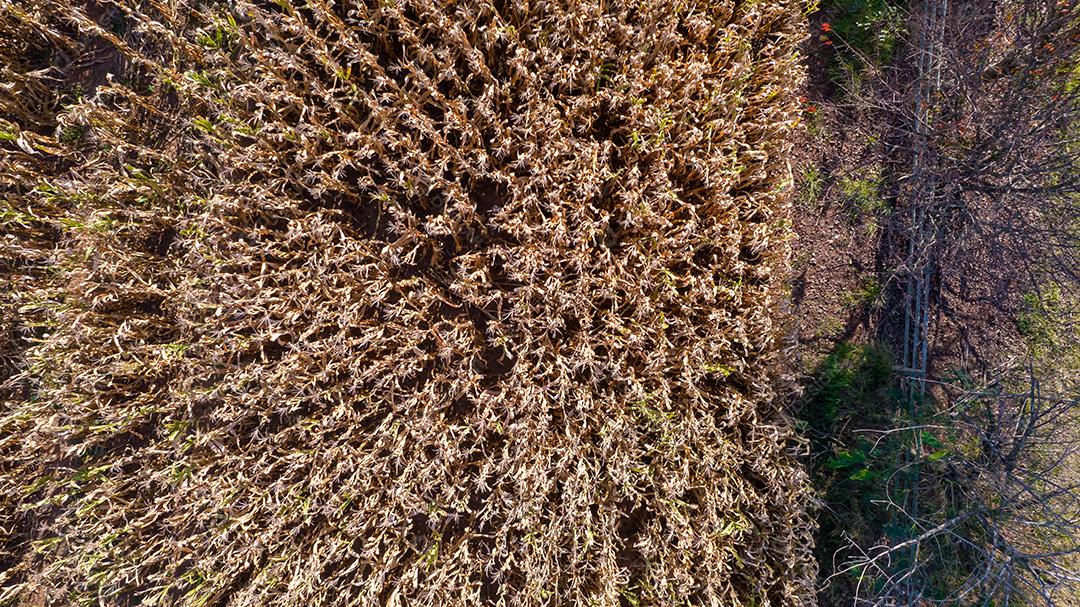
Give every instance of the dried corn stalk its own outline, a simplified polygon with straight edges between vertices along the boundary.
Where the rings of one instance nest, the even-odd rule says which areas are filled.
[[[358,1],[0,0],[1,225],[0,364],[0,605],[809,605],[812,571],[805,477],[787,450],[791,433],[776,407],[776,300],[788,252],[783,160],[795,114],[801,6],[794,2]]]

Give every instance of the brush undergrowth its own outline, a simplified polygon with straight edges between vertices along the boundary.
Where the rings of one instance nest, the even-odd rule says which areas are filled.
[[[786,447],[792,432],[776,406],[774,295],[787,261],[786,136],[796,122],[801,6],[793,2],[543,2],[115,1],[0,0],[0,277],[0,529],[0,605],[800,605],[809,603],[813,577],[804,475]]]
[[[831,569],[819,588],[818,603],[830,605],[896,601],[884,594],[899,576],[907,575],[921,600],[951,605],[991,605],[1026,596],[1029,604],[1041,604],[1039,595],[1031,596],[1028,585],[1006,586],[985,579],[987,566],[1014,566],[1010,558],[1020,550],[1029,550],[1032,556],[1018,557],[1021,567],[1033,562],[1038,571],[1075,564],[1075,534],[1070,517],[1075,510],[1076,457],[1070,446],[1075,430],[1075,409],[1061,409],[1061,426],[1028,430],[1052,433],[1053,440],[1027,445],[1005,453],[1024,462],[1015,467],[1022,481],[1012,481],[1013,463],[997,466],[987,429],[971,423],[993,418],[994,411],[1005,411],[1002,398],[1030,398],[1040,390],[1008,378],[988,386],[960,369],[944,373],[936,391],[909,402],[898,387],[890,353],[879,345],[843,342],[821,362],[798,416],[811,441],[810,474],[822,504],[818,517],[820,528],[815,550],[818,561]],[[946,525],[949,531],[928,536],[921,549],[898,550],[873,566],[860,565],[864,556],[918,537],[939,525]],[[984,545],[1003,542],[1006,555],[999,563]],[[1064,583],[1054,590],[1066,605],[1076,592]],[[1028,400],[1027,411],[1046,406]],[[1063,393],[1075,399],[1075,383]],[[1053,472],[1049,477],[1039,475],[1043,469]],[[1017,577],[1028,573],[1018,568]]]
[[[832,42],[838,53],[829,69],[832,77],[837,83],[850,85],[860,78],[860,73],[867,68],[882,67],[891,61],[907,33],[906,18],[906,2],[883,0],[824,0],[820,6],[828,24],[824,37]]]
[[[883,485],[880,481],[897,462],[895,446],[891,444],[879,449],[872,443],[873,439],[854,430],[887,426],[894,416],[893,370],[890,354],[878,345],[842,342],[817,367],[798,415],[811,442],[810,473],[824,507],[818,514],[819,529],[815,548],[818,561],[831,565],[838,550],[846,547],[851,536],[861,539],[877,533],[888,524],[888,512],[877,503],[883,496]],[[829,604],[850,600],[850,584],[857,580],[841,579],[822,591],[818,603]]]

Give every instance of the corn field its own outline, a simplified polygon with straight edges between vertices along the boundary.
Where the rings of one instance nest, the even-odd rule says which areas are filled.
[[[810,496],[777,395],[791,388],[778,358],[781,294],[790,248],[788,154],[802,72],[795,49],[805,36],[803,6],[791,0],[730,1],[138,0],[0,0],[0,605],[599,605],[804,605],[812,603]]]

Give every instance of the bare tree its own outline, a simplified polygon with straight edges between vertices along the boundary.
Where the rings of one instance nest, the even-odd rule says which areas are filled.
[[[975,388],[934,383],[950,405],[928,423],[878,432],[878,442],[895,433],[922,434],[932,432],[951,435],[948,450],[916,454],[916,459],[893,472],[885,505],[912,531],[910,538],[897,542],[883,541],[867,549],[852,540],[841,556],[833,577],[853,573],[860,575],[857,605],[1062,605],[1062,596],[1074,597],[1080,577],[1076,564],[1080,546],[1080,434],[1075,430],[1080,406],[1080,394],[1075,387],[1063,393],[1045,392],[1032,366],[1007,368]],[[903,480],[915,464],[922,467],[919,481],[923,510],[913,513],[901,490]],[[1024,390],[1016,390],[1018,378],[1027,382]],[[947,584],[940,583],[945,571],[951,576]]]
[[[871,546],[853,535],[837,556],[830,579],[856,574],[856,605],[1058,605],[1077,588],[1080,547],[1080,445],[1077,429],[1080,392],[1067,382],[1044,389],[1048,381],[1037,364],[1011,365],[987,374],[979,386],[932,381],[928,372],[932,313],[939,289],[976,273],[1003,284],[996,305],[1015,313],[1020,288],[1038,293],[1046,284],[1074,295],[1080,285],[1080,135],[1080,13],[1076,0],[1009,0],[1005,2],[927,0],[912,7],[907,55],[880,74],[868,97],[857,97],[860,109],[887,119],[896,133],[887,152],[897,178],[894,188],[903,211],[895,214],[894,230],[906,246],[896,247],[888,278],[902,295],[902,370],[906,405],[898,426],[877,431],[880,439],[904,435],[906,450],[889,477],[881,505],[892,514],[892,534]],[[1062,310],[1058,322],[1071,332],[1075,316]],[[945,445],[929,446],[936,435]]]

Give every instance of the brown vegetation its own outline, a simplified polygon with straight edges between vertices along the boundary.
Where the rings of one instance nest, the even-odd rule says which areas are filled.
[[[794,123],[802,15],[795,2],[508,2],[156,1],[72,2],[0,0],[0,502],[0,605],[220,605],[799,605],[808,603],[813,575],[803,473],[787,450],[790,433],[775,404],[775,292],[787,260],[786,135]]]

